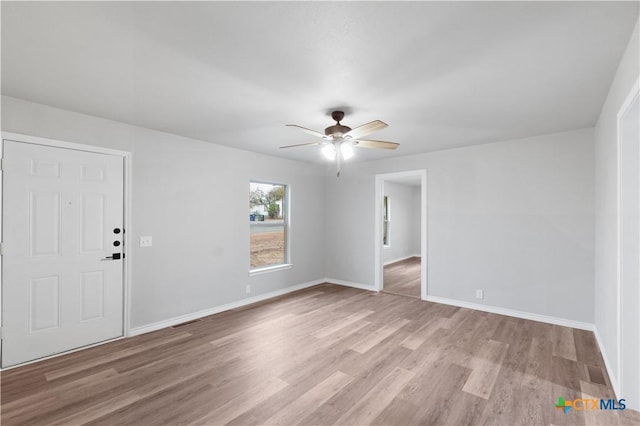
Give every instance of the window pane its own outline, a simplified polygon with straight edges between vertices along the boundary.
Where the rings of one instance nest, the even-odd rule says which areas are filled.
[[[388,245],[388,223],[386,220],[383,224],[383,245]]]
[[[256,182],[250,182],[249,216],[250,228],[250,269],[260,268],[287,263],[286,254],[287,219],[286,202],[286,185]]]
[[[383,220],[387,221],[388,219],[388,198],[389,197],[385,196],[383,198]]]
[[[271,224],[263,226],[257,225],[251,227],[251,231],[250,235],[251,239],[250,260],[251,269],[255,268],[281,264],[285,263],[285,227],[281,224]]]
[[[388,247],[389,243],[389,219],[390,221],[389,214],[389,201],[390,201],[388,196],[383,196],[383,245]]]

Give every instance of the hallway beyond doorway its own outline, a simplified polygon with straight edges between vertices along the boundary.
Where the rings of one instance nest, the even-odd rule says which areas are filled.
[[[416,298],[420,299],[421,291],[421,258],[417,256],[399,261],[384,266],[384,287],[383,291],[389,293]]]

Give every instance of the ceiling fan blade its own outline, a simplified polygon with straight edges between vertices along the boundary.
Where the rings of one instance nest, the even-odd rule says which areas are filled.
[[[346,139],[357,139],[359,138],[388,127],[387,124],[379,120],[374,121],[370,122],[363,125],[355,128],[346,133],[343,137]]]
[[[397,148],[401,144],[392,142],[385,141],[371,140],[354,140],[352,142],[354,146],[363,148],[380,149],[385,149],[392,150]]]
[[[315,146],[320,145],[323,143],[315,142],[313,143],[307,143],[290,145],[286,146],[282,146],[280,147],[281,149],[285,148],[289,148],[305,146]]]
[[[328,139],[328,138],[325,134],[300,126],[291,124],[287,124],[286,126],[291,127],[295,127],[301,130],[306,133],[319,137],[326,139]]]

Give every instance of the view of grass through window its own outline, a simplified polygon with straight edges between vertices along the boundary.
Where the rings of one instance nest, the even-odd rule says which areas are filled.
[[[286,214],[286,186],[281,184],[250,182],[249,218],[250,226],[250,269],[255,269],[287,263],[286,254],[286,235],[287,231]]]

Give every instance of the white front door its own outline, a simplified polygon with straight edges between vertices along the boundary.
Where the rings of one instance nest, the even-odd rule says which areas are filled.
[[[123,259],[111,259],[123,253],[123,157],[5,140],[3,164],[3,187],[2,366],[6,367],[99,342],[123,335]]]

